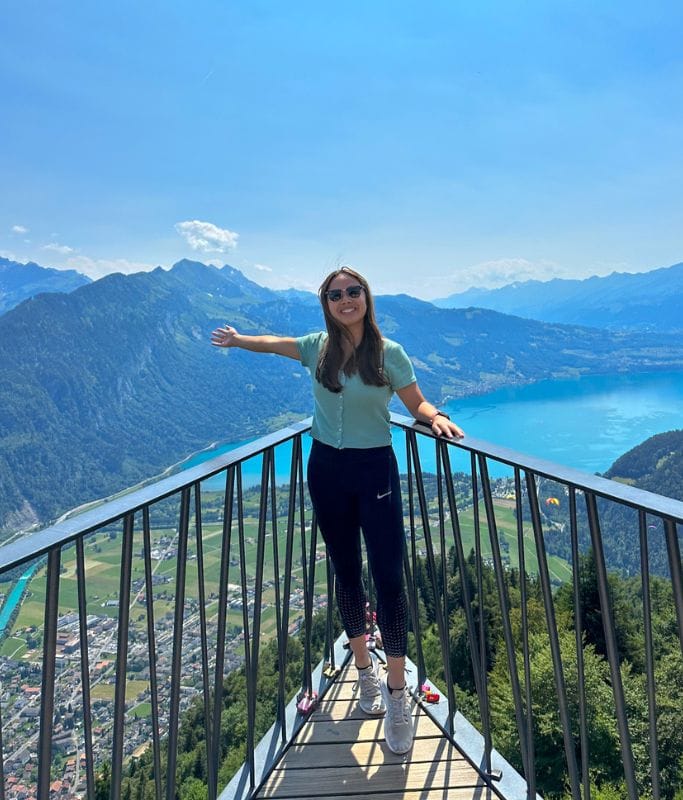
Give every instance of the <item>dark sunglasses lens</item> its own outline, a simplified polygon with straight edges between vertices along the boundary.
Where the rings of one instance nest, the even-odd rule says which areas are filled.
[[[328,300],[332,302],[337,302],[341,299],[342,295],[342,291],[338,289],[333,290],[327,290],[327,296]]]
[[[354,286],[347,289],[347,293],[349,297],[353,298],[357,298],[361,295],[362,288],[359,284],[358,286]]]

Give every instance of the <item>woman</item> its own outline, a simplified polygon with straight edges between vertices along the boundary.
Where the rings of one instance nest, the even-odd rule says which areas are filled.
[[[242,335],[228,325],[212,333],[212,344],[219,347],[237,347],[256,352],[275,353],[301,361],[313,376],[314,412],[311,434],[314,439],[308,464],[308,486],[319,527],[335,569],[337,602],[359,675],[359,706],[370,715],[385,715],[385,738],[390,751],[401,755],[412,747],[410,699],[405,679],[405,660],[407,645],[407,608],[403,584],[404,527],[398,468],[391,444],[388,404],[395,391],[414,418],[430,424],[434,434],[450,438],[463,436],[463,431],[422,396],[410,360],[400,345],[382,337],[375,320],[373,300],[367,281],[355,270],[345,266],[329,274],[318,290],[327,330],[297,338]],[[362,578],[360,531],[364,537],[377,596],[377,619],[387,660],[387,679],[381,680],[365,639],[366,601]]]

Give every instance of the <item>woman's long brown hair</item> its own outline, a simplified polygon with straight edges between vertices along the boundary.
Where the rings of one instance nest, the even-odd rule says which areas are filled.
[[[330,273],[321,284],[318,294],[323,310],[328,336],[327,342],[321,350],[316,370],[316,379],[330,391],[337,393],[343,389],[339,379],[339,373],[342,368],[346,375],[350,376],[358,372],[363,382],[368,385],[379,386],[389,385],[383,370],[383,346],[382,337],[375,318],[373,297],[366,279],[352,268],[345,266]],[[340,274],[346,274],[356,279],[364,289],[367,309],[364,319],[364,330],[362,339],[357,348],[353,346],[353,339],[347,329],[330,315],[326,293],[331,282]],[[343,344],[345,339],[352,344],[352,355],[344,364]]]

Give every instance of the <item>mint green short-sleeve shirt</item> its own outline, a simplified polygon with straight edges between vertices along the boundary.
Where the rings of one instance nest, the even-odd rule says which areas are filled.
[[[357,448],[362,449],[391,445],[389,403],[394,392],[416,382],[413,365],[401,345],[388,339],[383,339],[384,351],[384,371],[390,385],[383,387],[365,385],[357,373],[351,376],[341,375],[342,390],[338,393],[331,392],[314,378],[320,351],[327,339],[327,332],[317,332],[296,339],[302,364],[308,368],[312,377],[314,401],[314,411],[311,435],[323,443],[336,448]]]

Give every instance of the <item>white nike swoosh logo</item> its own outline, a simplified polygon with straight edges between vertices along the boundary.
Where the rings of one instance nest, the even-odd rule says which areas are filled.
[[[382,494],[378,493],[377,494],[377,498],[378,500],[388,496],[389,495],[390,495],[392,490],[389,490],[389,491]]]

